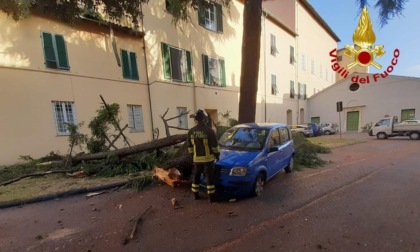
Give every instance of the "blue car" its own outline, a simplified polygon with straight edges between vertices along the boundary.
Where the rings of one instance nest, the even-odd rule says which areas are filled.
[[[215,163],[216,171],[216,185],[218,193],[231,198],[254,195],[256,196],[260,195],[266,182],[284,169],[287,174],[293,170],[295,150],[291,132],[287,124],[273,123],[249,123],[234,126],[225,132],[221,137],[219,141],[221,155],[219,161]]]

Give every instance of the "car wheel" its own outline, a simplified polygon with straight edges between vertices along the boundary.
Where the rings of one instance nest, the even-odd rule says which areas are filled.
[[[419,139],[420,138],[420,134],[417,132],[412,132],[410,135],[410,139],[415,140]]]
[[[331,132],[327,130],[323,133],[326,135],[330,135],[331,133]]]
[[[386,139],[387,137],[386,133],[382,132],[378,132],[380,133],[377,133],[377,139]]]
[[[292,172],[294,167],[294,157],[292,156],[287,167],[285,168],[285,172],[288,173]]]
[[[262,194],[265,183],[265,178],[264,174],[260,173],[259,173],[254,183],[254,188],[253,192],[254,196],[258,196]]]

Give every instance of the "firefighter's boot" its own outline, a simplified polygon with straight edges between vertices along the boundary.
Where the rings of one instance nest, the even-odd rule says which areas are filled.
[[[216,202],[216,197],[215,193],[211,193],[213,194],[209,194],[208,197],[208,201],[211,203]]]
[[[200,199],[199,194],[198,192],[194,192],[193,194],[194,196],[194,200],[199,200]]]

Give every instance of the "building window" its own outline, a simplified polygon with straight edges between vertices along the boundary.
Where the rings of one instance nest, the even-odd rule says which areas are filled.
[[[66,44],[63,36],[49,33],[45,32],[42,32],[42,38],[44,54],[45,62],[45,66],[48,68],[56,69],[69,70],[70,69],[68,61],[68,57],[66,48]]]
[[[315,63],[313,59],[311,61],[311,74],[315,74]]]
[[[314,123],[319,124],[320,122],[320,117],[311,117],[311,123]]]
[[[188,116],[187,118],[188,112],[186,107],[177,107],[178,116],[178,128],[187,129],[188,129]]]
[[[140,105],[127,105],[129,122],[128,126],[131,130],[133,132],[143,132],[144,130],[144,124],[143,117],[142,106]]]
[[[294,51],[294,47],[292,46],[290,46],[290,61],[289,59],[290,64],[291,64],[293,65],[295,61]]]
[[[306,71],[306,67],[305,56],[306,55],[302,54],[302,58],[301,67],[303,71]]]
[[[218,32],[222,33],[223,31],[223,19],[222,14],[223,14],[221,5],[216,3],[207,3],[209,2],[204,3],[204,1],[199,1],[199,6],[198,14],[199,24],[207,29]]]
[[[290,81],[290,98],[294,98],[295,94],[294,81]]]
[[[202,57],[203,62],[204,84],[225,87],[226,85],[225,67],[225,63],[223,59],[217,59],[203,54]]]
[[[361,86],[357,83],[352,83],[349,87],[350,91],[357,91],[359,88]]]
[[[270,35],[270,49],[271,55],[275,56],[278,52],[277,48],[276,47],[276,39],[275,35],[271,34]]]
[[[298,99],[301,99],[306,100],[307,96],[306,95],[306,84],[304,84],[298,83]]]
[[[320,75],[320,78],[324,77],[323,76],[322,64],[321,66],[320,64],[320,73],[319,71]]]
[[[169,46],[168,44],[162,43],[163,67],[164,78],[167,79],[184,82],[192,82],[192,68],[191,53],[188,51]]]
[[[272,95],[276,95],[279,92],[276,84],[276,75],[273,75],[272,73],[271,78],[271,93]]]
[[[342,60],[342,55],[339,55],[338,58],[338,62],[341,62]]]
[[[68,124],[76,124],[75,113],[74,104],[73,102],[57,101],[53,101],[52,104],[54,117],[55,121],[56,131],[58,135],[69,135],[70,133],[68,129]]]
[[[127,51],[128,50],[121,50],[122,62],[123,79],[124,78],[126,79],[139,80],[138,68],[137,66],[136,57],[136,53]]]
[[[415,119],[415,109],[405,109],[401,110],[401,121],[412,119]]]

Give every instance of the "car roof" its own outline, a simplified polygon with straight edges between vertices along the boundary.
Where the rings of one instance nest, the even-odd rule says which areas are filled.
[[[282,126],[287,126],[287,124],[283,123],[242,123],[244,124],[240,124],[233,126],[236,127],[242,127],[257,128],[266,129],[270,129]]]

